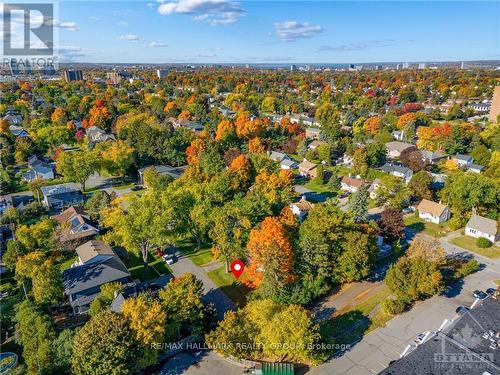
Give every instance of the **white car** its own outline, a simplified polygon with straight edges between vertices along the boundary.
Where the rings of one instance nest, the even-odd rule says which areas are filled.
[[[170,254],[166,254],[165,256],[164,254],[162,258],[165,263],[169,265],[173,264],[175,261],[174,255]]]

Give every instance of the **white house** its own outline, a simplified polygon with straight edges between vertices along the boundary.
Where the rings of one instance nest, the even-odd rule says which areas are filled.
[[[398,141],[393,141],[385,144],[387,151],[387,156],[390,158],[395,159],[393,158],[398,158],[403,151],[409,148],[414,147],[416,147],[412,144]]]
[[[302,222],[308,214],[309,210],[313,208],[314,206],[315,205],[308,201],[303,197],[297,202],[293,203],[290,204],[291,211],[292,209],[293,214],[297,216],[299,221]]]
[[[390,163],[385,163],[381,168],[381,170],[387,173],[397,177],[399,178],[403,178],[407,184],[409,182],[413,174],[412,170],[404,166],[399,165]]]
[[[482,237],[487,239],[492,242],[496,242],[498,239],[498,234],[497,223],[495,220],[487,218],[474,214],[472,216],[466,225],[465,230],[465,235],[477,238]]]
[[[457,154],[452,157],[452,158],[457,164],[460,167],[466,167],[471,164],[472,164],[474,160],[471,156],[462,154]]]
[[[419,217],[425,221],[431,222],[436,224],[440,224],[446,222],[450,217],[450,213],[449,208],[445,205],[438,203],[425,199],[423,199],[417,207],[419,213]]]
[[[349,192],[354,193],[358,191],[358,189],[367,184],[368,184],[368,182],[360,178],[353,178],[349,176],[343,176],[341,179],[341,190]]]

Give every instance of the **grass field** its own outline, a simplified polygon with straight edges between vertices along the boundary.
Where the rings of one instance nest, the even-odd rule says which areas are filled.
[[[142,260],[142,258],[132,253],[128,253],[127,256],[121,258],[124,263],[131,274],[133,279],[138,279],[143,282],[153,279],[165,274],[169,274],[172,272],[170,270],[160,257],[150,253],[148,257],[148,265],[147,269]]]
[[[446,223],[442,224],[436,224],[424,221],[412,214],[405,216],[404,221],[405,225],[411,228],[418,233],[422,231],[431,236],[437,238],[442,237],[446,235],[453,230],[446,225]]]
[[[245,280],[245,272],[242,274],[239,280],[235,279],[232,273],[225,273],[225,268],[224,266],[217,269],[208,272],[208,275],[213,282],[222,289],[222,290],[232,301],[236,303],[238,307],[243,307],[246,302],[246,296],[250,291],[251,289],[244,285],[241,281]]]
[[[200,249],[196,249],[196,245],[190,241],[185,240],[180,242],[178,246],[179,250],[189,258],[198,266],[201,266],[212,261],[211,245],[205,244]]]
[[[476,238],[471,237],[463,235],[461,236],[450,240],[451,243],[460,247],[464,248],[481,255],[490,258],[496,258],[500,257],[500,247],[493,245],[488,248],[481,248],[476,245]]]

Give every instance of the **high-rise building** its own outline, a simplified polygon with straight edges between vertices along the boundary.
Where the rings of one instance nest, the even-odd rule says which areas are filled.
[[[425,69],[426,69],[426,63],[419,63],[418,65],[418,69],[422,70]]]
[[[83,72],[80,70],[67,70],[63,72],[63,77],[66,82],[79,81],[83,80]]]
[[[168,75],[168,70],[166,69],[157,69],[157,71],[156,71],[158,79],[162,79]]]
[[[396,65],[396,70],[401,70],[401,65],[399,64]]]
[[[297,70],[297,66],[292,64],[291,66],[290,64],[290,71],[296,71]]]
[[[402,69],[408,69],[409,67],[410,66],[408,62],[406,62],[402,64]]]
[[[500,86],[496,86],[494,92],[490,109],[489,116],[489,121],[496,122],[499,115],[500,117]]]

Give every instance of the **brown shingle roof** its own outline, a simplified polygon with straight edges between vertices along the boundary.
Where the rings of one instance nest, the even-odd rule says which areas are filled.
[[[362,187],[363,185],[368,184],[368,181],[361,179],[354,178],[346,176],[343,176],[341,180],[344,184],[358,188]]]
[[[416,209],[421,212],[430,213],[432,216],[439,217],[447,207],[448,206],[438,203],[425,199],[423,199],[419,204]]]

